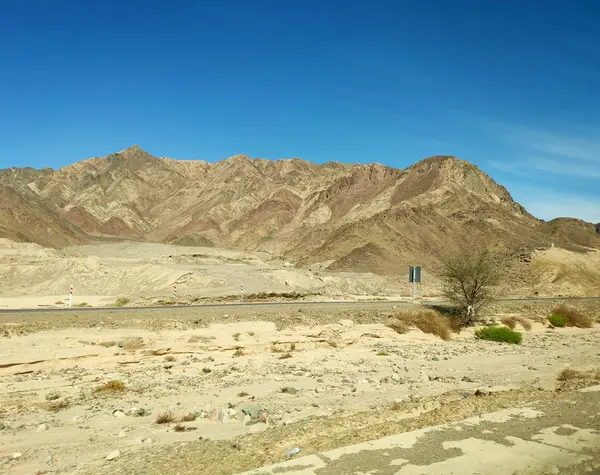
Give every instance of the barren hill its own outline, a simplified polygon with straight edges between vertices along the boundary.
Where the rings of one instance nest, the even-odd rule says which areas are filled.
[[[238,155],[216,163],[155,158],[136,145],[107,157],[85,160],[58,170],[10,169],[0,171],[0,237],[54,247],[116,239],[212,246],[269,252],[293,260],[302,266],[315,266],[337,270],[356,270],[394,275],[413,261],[435,267],[440,255],[469,240],[503,247],[518,254],[554,244],[572,250],[600,247],[600,238],[593,225],[575,220],[561,220],[545,223],[532,216],[510,196],[509,192],[472,164],[449,156],[431,157],[403,170],[377,165],[350,165],[333,162],[319,165],[297,159],[270,161]]]

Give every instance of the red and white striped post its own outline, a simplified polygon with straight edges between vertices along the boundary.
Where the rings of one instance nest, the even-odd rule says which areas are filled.
[[[69,307],[72,307],[73,293],[73,287],[71,284],[70,288],[69,303]]]
[[[177,300],[177,292],[176,287],[177,286],[173,285],[173,301],[176,302]]]

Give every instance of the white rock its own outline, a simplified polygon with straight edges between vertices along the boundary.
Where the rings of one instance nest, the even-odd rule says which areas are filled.
[[[16,452],[12,454],[12,458],[15,459],[17,459],[21,457],[22,455],[22,453]]]
[[[106,460],[110,461],[115,459],[118,458],[121,454],[119,450],[117,450],[119,449],[115,450],[106,456]]]
[[[125,415],[125,413],[121,411],[117,410],[113,412],[113,416],[118,418],[126,416]]]
[[[323,392],[323,388],[321,387],[316,387],[315,390],[316,393],[321,393]]]
[[[150,438],[145,438],[144,440],[143,438],[143,443],[146,444],[152,444],[153,440]]]
[[[125,431],[120,431],[118,437],[123,438],[127,436],[125,435],[127,435]]]
[[[46,424],[41,424],[36,428],[37,432],[44,432],[48,430],[49,428],[50,427]]]

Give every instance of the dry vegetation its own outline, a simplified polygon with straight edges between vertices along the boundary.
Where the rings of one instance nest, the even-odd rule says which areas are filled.
[[[423,311],[408,313],[397,313],[390,322],[386,324],[388,327],[401,334],[407,332],[410,327],[415,327],[424,332],[435,335],[446,341],[450,340],[454,325],[452,320],[448,317],[446,317],[433,310],[421,310]]]
[[[565,326],[563,325],[556,325],[552,322],[566,321],[566,326],[569,326],[581,328],[590,328],[594,326],[594,323],[592,318],[584,314],[573,308],[564,305],[560,305],[552,310],[549,320],[554,326]]]
[[[568,368],[560,372],[557,378],[558,381],[583,380],[596,380],[600,381],[600,370],[580,371]]]
[[[102,393],[106,394],[111,393],[121,393],[125,391],[126,387],[122,381],[118,380],[111,380],[100,386],[95,389],[95,393]]]
[[[46,402],[45,407],[46,410],[52,412],[57,412],[63,409],[64,409],[68,408],[70,404],[68,400],[66,399],[57,399]]]
[[[156,423],[159,424],[166,424],[170,423],[175,422],[175,416],[173,412],[169,410],[158,414],[156,418]]]
[[[514,330],[519,323],[526,331],[531,330],[532,326],[531,321],[526,318],[519,316],[511,316],[507,317],[501,318],[501,322],[509,328],[509,329]]]
[[[145,347],[143,339],[138,337],[139,338],[134,338],[123,343],[123,349],[128,350],[137,350]]]

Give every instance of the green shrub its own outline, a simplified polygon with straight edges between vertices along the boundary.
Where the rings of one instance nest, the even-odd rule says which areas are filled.
[[[522,334],[505,327],[488,326],[477,329],[475,332],[476,337],[484,340],[504,342],[514,344],[520,344],[522,340]]]
[[[566,325],[581,328],[590,328],[594,326],[592,318],[588,316],[583,314],[575,309],[565,305],[561,305],[553,309],[551,317],[558,316],[566,318]],[[554,326],[566,326],[564,325],[555,325],[550,321]]]
[[[130,303],[130,299],[125,297],[120,297],[115,301],[114,306],[118,307],[122,307]]]
[[[551,325],[555,327],[565,327],[568,323],[568,317],[558,314],[554,314],[547,317],[547,318]]]

